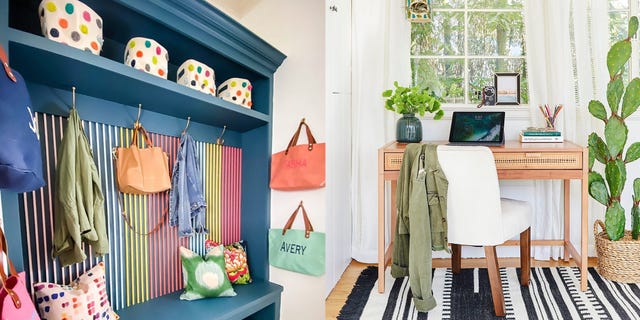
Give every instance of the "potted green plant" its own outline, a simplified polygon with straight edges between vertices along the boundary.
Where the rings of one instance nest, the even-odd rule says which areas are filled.
[[[385,105],[386,109],[402,115],[398,120],[396,126],[396,140],[403,143],[418,142],[422,141],[422,126],[420,120],[414,115],[417,113],[424,117],[425,112],[433,113],[435,120],[441,119],[444,115],[444,111],[440,108],[441,104],[441,99],[430,90],[417,85],[412,87],[407,87],[399,86],[396,80],[394,84],[395,89],[383,90],[382,97],[386,98]]]
[[[594,230],[598,260],[598,271],[605,278],[621,282],[640,282],[640,242],[638,238],[640,234],[640,177],[633,181],[632,205],[631,209],[632,231],[625,231],[626,215],[621,203],[621,198],[627,177],[626,165],[640,158],[640,142],[631,143],[624,153],[628,135],[628,127],[624,121],[640,107],[640,78],[634,78],[625,87],[623,74],[625,65],[631,57],[632,49],[631,39],[638,31],[638,17],[632,17],[629,22],[627,38],[617,42],[610,49],[607,56],[607,65],[610,77],[606,92],[608,111],[602,102],[594,100],[590,101],[588,108],[592,116],[604,122],[604,139],[594,132],[590,134],[588,141],[589,153],[589,193],[592,198],[606,207],[605,222],[597,221]],[[593,168],[596,160],[604,165],[604,176]],[[597,232],[598,226],[605,231]]]

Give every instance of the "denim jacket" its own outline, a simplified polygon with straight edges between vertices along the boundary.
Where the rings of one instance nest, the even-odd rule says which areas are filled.
[[[173,168],[172,183],[170,194],[169,220],[171,226],[178,226],[178,236],[183,237],[190,236],[195,233],[209,233],[205,226],[206,204],[203,193],[202,181],[196,149],[195,143],[191,136],[186,133],[182,135],[176,161]]]

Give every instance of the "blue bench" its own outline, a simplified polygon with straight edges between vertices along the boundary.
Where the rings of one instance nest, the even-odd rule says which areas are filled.
[[[117,311],[122,320],[139,320],[143,319],[164,320],[173,320],[185,318],[192,319],[279,319],[280,299],[283,287],[266,281],[257,280],[251,284],[234,286],[237,295],[233,297],[210,298],[192,301],[179,300],[181,291],[176,292]]]

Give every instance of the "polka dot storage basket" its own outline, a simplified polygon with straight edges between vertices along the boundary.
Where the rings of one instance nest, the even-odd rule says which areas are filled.
[[[219,86],[218,93],[218,97],[245,107],[250,108],[252,107],[251,95],[252,87],[251,83],[247,79],[237,78],[231,78],[224,82]]]
[[[103,40],[103,22],[100,16],[96,14],[93,10],[83,3],[76,0],[43,0],[39,6],[39,11],[41,27],[43,33],[46,38],[99,55],[102,48]]]
[[[127,42],[124,58],[124,63],[136,69],[167,79],[167,70],[169,57],[166,49],[154,40],[141,37],[134,37]]]
[[[206,65],[194,59],[188,59],[178,68],[176,80],[177,83],[211,95],[216,96],[215,75],[214,70]]]

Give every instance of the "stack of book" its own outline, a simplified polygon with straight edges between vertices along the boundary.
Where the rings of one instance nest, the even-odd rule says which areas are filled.
[[[520,133],[520,141],[524,143],[538,143],[559,142],[563,142],[563,137],[561,132],[553,129],[543,128],[535,128],[531,127],[524,130]]]

